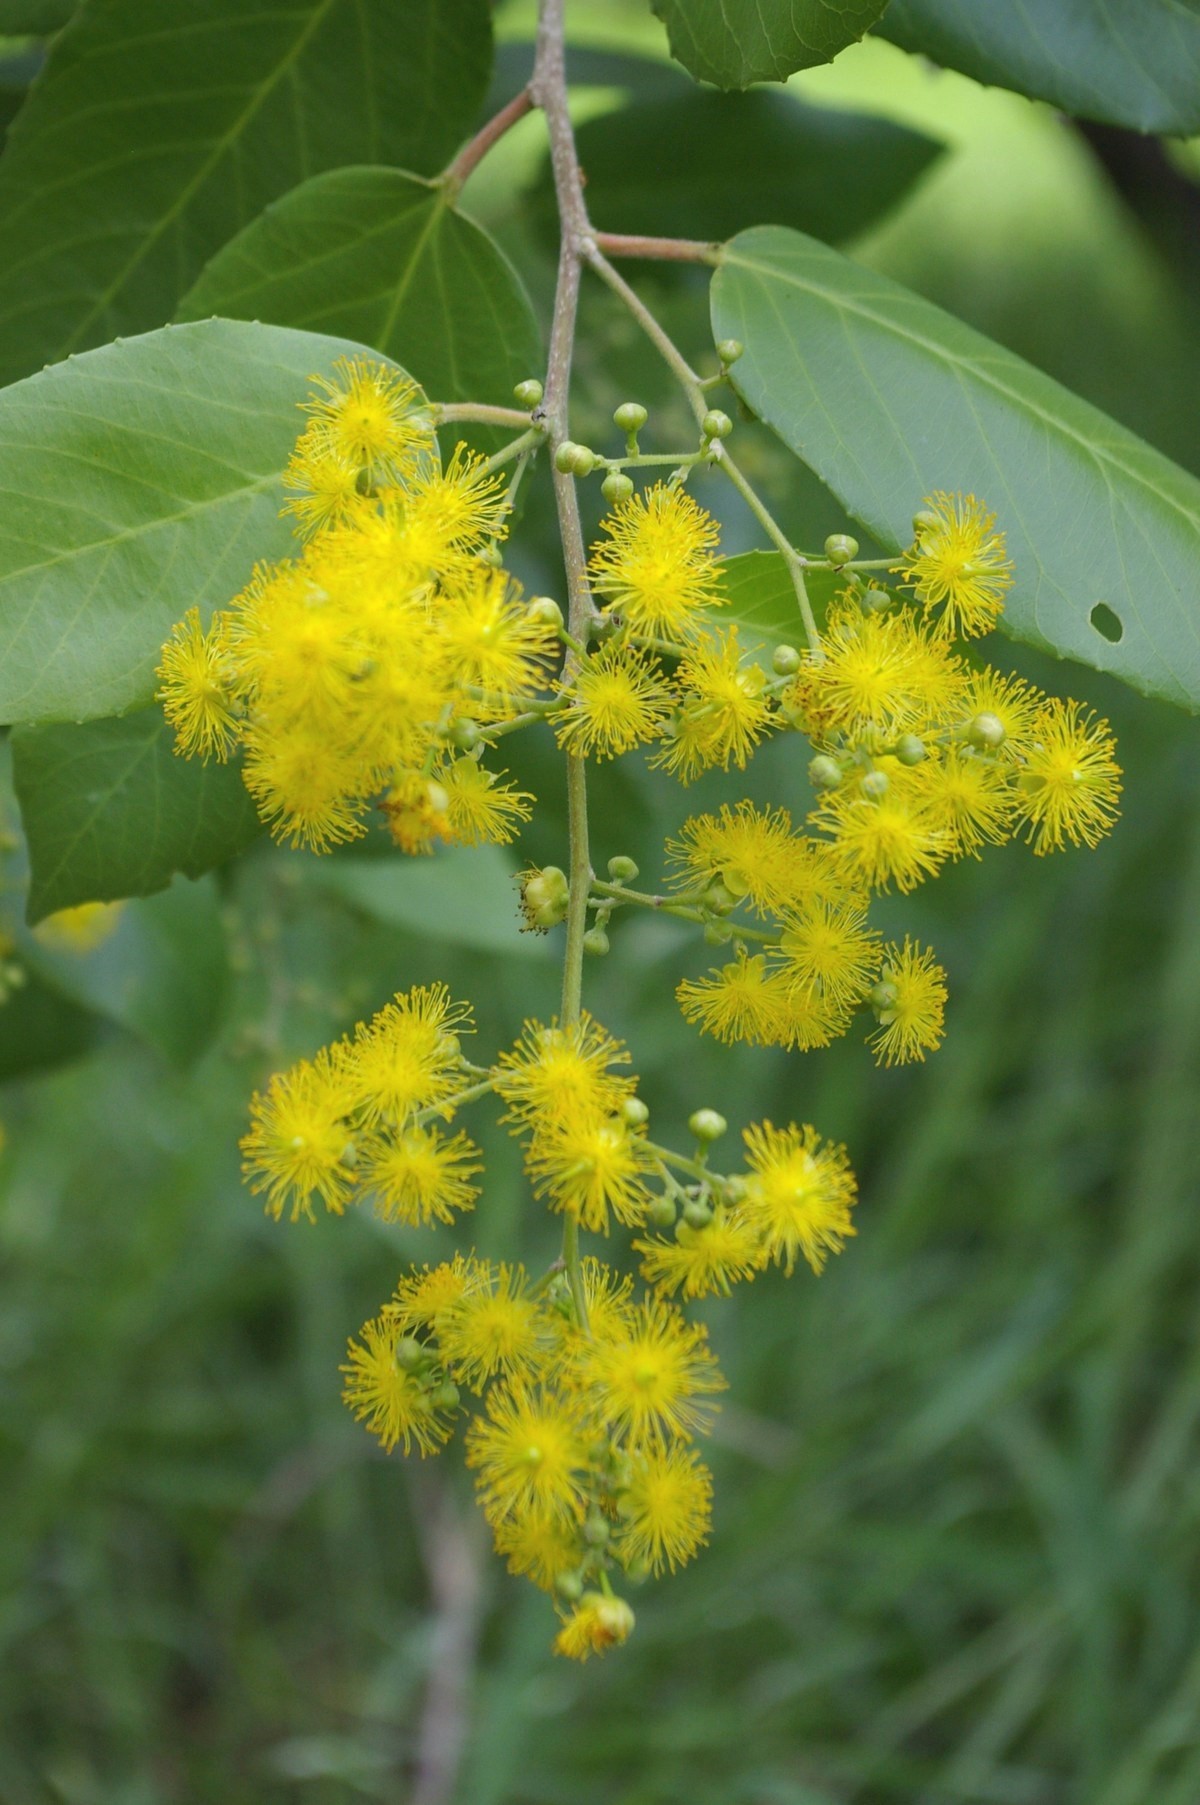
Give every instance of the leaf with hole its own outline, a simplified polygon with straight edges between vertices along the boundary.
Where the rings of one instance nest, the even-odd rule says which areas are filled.
[[[85,723],[18,727],[12,734],[13,780],[22,815],[30,858],[29,920],[35,922],[52,912],[78,903],[147,895],[165,888],[177,872],[194,879],[247,848],[263,831],[237,765],[181,758],[173,750],[174,736],[157,707],[122,717]]]
[[[1200,131],[1200,10],[1192,0],[1105,0],[1104,5],[1076,0],[1042,0],[1023,6],[988,0],[892,0],[878,34],[984,83],[1010,88],[1078,115],[1146,132],[1181,134]]]
[[[267,209],[214,257],[180,306],[178,318],[191,321],[212,314],[310,329],[356,339],[399,361],[438,399],[488,401],[511,405],[514,383],[538,373],[543,363],[539,330],[521,280],[489,235],[453,209],[443,188],[392,169],[364,167],[334,170],[302,184]]]
[[[747,349],[732,371],[741,396],[820,477],[886,548],[910,542],[912,513],[934,489],[973,492],[994,509],[1007,535],[1016,575],[1001,624],[1013,637],[1116,674],[1141,691],[1200,709],[1200,481],[1025,362],[897,284],[794,232],[764,226],[732,240],[711,286],[714,336],[739,338]],[[1109,612],[1092,621],[1098,602]]]
[[[271,200],[324,169],[352,162],[396,163],[427,173],[438,169],[470,127],[483,97],[490,66],[490,8],[478,0],[276,0],[269,9],[246,7],[241,0],[195,0],[172,7],[155,0],[107,0],[83,7],[52,45],[47,65],[13,131],[0,167],[0,383],[117,335],[163,324],[209,257]]]
[[[757,81],[784,81],[797,70],[832,61],[841,50],[864,36],[883,14],[889,0],[652,0],[653,9],[666,25],[672,54],[697,80],[710,82],[721,88],[744,88]]]
[[[850,238],[892,207],[931,165],[942,147],[929,137],[875,116],[806,105],[788,93],[717,94],[689,89],[677,96],[640,102],[583,122],[576,137],[586,175],[589,213],[595,225],[606,230],[656,235],[668,224],[674,235],[712,240],[725,238],[765,217],[835,242]],[[539,184],[538,211],[543,220],[553,219],[553,187],[548,163]],[[657,170],[654,182],[645,180],[648,168]]]
[[[281,518],[282,472],[304,417],[298,411],[314,374],[328,374],[337,358],[361,349],[346,341],[242,322],[212,321],[168,328],[82,355],[0,391],[0,722],[95,719],[151,701],[161,644],[189,607],[224,605],[247,580],[256,561],[287,555],[295,545],[290,525]]]

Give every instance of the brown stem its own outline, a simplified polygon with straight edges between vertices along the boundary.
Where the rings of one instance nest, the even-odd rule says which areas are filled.
[[[482,1611],[481,1547],[476,1519],[463,1520],[448,1482],[416,1472],[411,1476],[417,1504],[416,1516],[433,1605],[433,1637],[425,1698],[417,1738],[416,1773],[409,1805],[452,1805],[470,1723],[470,1696]]]
[[[611,233],[594,231],[592,235],[596,247],[606,255],[634,259],[706,263],[714,266],[720,262],[722,247],[717,243],[678,238]]]
[[[490,119],[460,151],[437,180],[452,203],[470,175],[492,148],[535,104],[527,87],[513,98]]]

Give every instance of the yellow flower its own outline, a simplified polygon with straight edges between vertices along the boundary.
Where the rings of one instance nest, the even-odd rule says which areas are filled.
[[[402,495],[403,522],[409,534],[432,553],[431,563],[445,547],[458,552],[477,552],[487,543],[503,536],[507,523],[507,483],[504,475],[488,473],[486,459],[459,442],[443,472],[430,467],[405,483]]]
[[[303,405],[313,418],[305,434],[359,467],[372,482],[403,480],[434,454],[436,444],[428,413],[422,408],[419,387],[404,373],[362,356],[336,360],[333,379],[315,376],[311,379],[323,395]]]
[[[939,822],[922,792],[919,778],[911,772],[898,771],[890,775],[886,792],[880,797],[864,795],[857,784],[846,785],[824,797],[810,818],[835,836],[837,851],[850,882],[886,891],[893,885],[905,894],[937,871],[953,849],[949,830]]]
[[[401,1443],[407,1456],[415,1442],[421,1456],[437,1453],[450,1437],[453,1426],[452,1414],[434,1404],[432,1391],[425,1381],[400,1367],[395,1354],[403,1330],[393,1318],[382,1317],[365,1323],[360,1331],[361,1340],[348,1342],[347,1361],[339,1370],[345,1375],[343,1400],[355,1416],[377,1438],[386,1452]]]
[[[640,1272],[661,1293],[673,1297],[677,1292],[688,1299],[718,1294],[728,1295],[732,1284],[752,1278],[759,1267],[759,1244],[753,1229],[739,1210],[718,1205],[709,1224],[697,1229],[680,1220],[670,1240],[656,1237],[632,1243],[643,1256]]]
[[[444,1103],[459,1083],[463,1060],[458,1035],[473,1031],[469,1006],[453,1002],[446,985],[438,983],[399,993],[365,1025],[360,1024],[346,1055],[347,1072],[365,1121],[401,1124],[412,1111]]]
[[[575,755],[603,758],[621,755],[634,746],[658,738],[670,711],[671,697],[656,661],[627,644],[613,639],[579,663],[568,694],[572,706],[554,721],[559,744]]]
[[[715,1408],[711,1395],[726,1388],[702,1325],[688,1323],[677,1306],[651,1297],[638,1306],[632,1319],[602,1339],[594,1336],[577,1348],[577,1381],[585,1390],[592,1408],[613,1435],[625,1438],[633,1450],[706,1431]]]
[[[516,583],[504,570],[474,561],[444,589],[437,611],[437,625],[446,656],[458,684],[475,686],[490,698],[497,712],[510,712],[519,693],[536,690],[543,681],[549,661],[558,655],[559,641],[554,627],[529,610]]]
[[[244,1158],[243,1170],[253,1193],[267,1192],[267,1209],[278,1220],[289,1203],[293,1222],[302,1214],[314,1221],[312,1198],[317,1195],[331,1213],[343,1213],[353,1187],[353,1175],[343,1160],[353,1140],[349,1119],[355,1104],[354,1086],[348,1079],[341,1048],[323,1049],[313,1061],[302,1061],[271,1079],[265,1094],[255,1093],[250,1105],[251,1127],[240,1143]]]
[[[1067,843],[1094,847],[1110,831],[1117,817],[1121,770],[1115,759],[1115,742],[1106,721],[1095,718],[1075,702],[1050,698],[1040,708],[1018,781],[1018,819],[1027,826],[1035,853],[1041,855],[1061,848]]]
[[[872,1000],[880,1030],[869,1038],[878,1062],[889,1065],[921,1060],[941,1043],[946,996],[945,973],[935,960],[933,953],[906,937],[902,947],[890,946],[885,951],[882,977]]]
[[[1003,596],[1012,583],[1012,565],[1006,554],[1004,534],[994,531],[995,519],[974,496],[938,492],[926,500],[924,514],[918,517],[915,542],[897,568],[929,615],[936,615],[936,630],[945,635],[971,637],[990,631],[1003,609]]]
[[[393,1300],[384,1308],[384,1314],[398,1323],[403,1334],[411,1334],[419,1330],[437,1329],[444,1315],[487,1281],[489,1269],[486,1263],[457,1253],[452,1261],[412,1271],[399,1281]]]
[[[553,1592],[560,1575],[577,1569],[585,1552],[577,1524],[556,1515],[531,1511],[513,1515],[494,1526],[494,1539],[497,1552],[507,1557],[510,1572],[528,1577],[543,1590]]]
[[[786,809],[763,810],[747,799],[732,807],[724,803],[717,815],[703,814],[685,821],[678,839],[667,842],[667,853],[676,868],[671,881],[687,891],[703,890],[718,879],[734,897],[744,897],[760,912],[770,912],[787,897],[797,841]]]
[[[1043,693],[1016,675],[1005,675],[988,666],[969,675],[957,725],[969,736],[973,724],[990,728],[993,737],[989,744],[996,755],[1011,760],[1023,757],[1032,742],[1037,715],[1047,701]]]
[[[455,838],[450,818],[451,800],[448,789],[442,782],[416,769],[397,772],[389,789],[379,804],[394,844],[408,856],[431,855],[439,844]]]
[[[187,612],[164,647],[156,674],[162,685],[155,698],[162,703],[165,718],[176,732],[175,750],[184,756],[227,758],[235,746],[239,724],[227,680],[228,653],[224,616],[216,613],[207,632],[202,628],[198,608]]]
[[[947,830],[951,839],[953,856],[980,856],[980,849],[985,843],[1002,844],[1011,836],[1015,801],[1013,767],[980,753],[970,746],[950,746],[942,759],[931,759],[918,768],[933,820]]]
[[[438,1316],[437,1331],[443,1360],[455,1379],[478,1391],[498,1373],[509,1380],[529,1381],[534,1376],[547,1341],[536,1303],[528,1296],[525,1269],[503,1264],[487,1268],[484,1280]]]
[[[451,837],[462,845],[509,844],[515,836],[518,824],[530,818],[533,796],[516,788],[473,758],[463,756],[441,771],[441,781],[446,799],[445,817]]]
[[[610,1648],[624,1643],[635,1627],[634,1613],[625,1601],[612,1595],[598,1592],[585,1592],[555,1641],[554,1652],[579,1661],[586,1661],[592,1653],[603,1654]]]
[[[646,1150],[644,1140],[619,1114],[593,1116],[585,1113],[564,1121],[557,1121],[536,1129],[525,1159],[537,1195],[549,1197],[552,1208],[577,1217],[584,1229],[607,1234],[610,1211],[621,1224],[640,1223],[650,1199],[643,1177],[653,1168],[653,1160]]]
[[[586,1456],[582,1423],[575,1401],[557,1392],[518,1385],[491,1388],[487,1396],[485,1416],[475,1418],[466,1436],[466,1465],[478,1469],[477,1486],[485,1513],[493,1525],[517,1514],[533,1513],[568,1519],[581,1515]]]
[[[278,839],[319,852],[361,836],[365,831],[361,816],[365,807],[363,775],[356,760],[340,757],[322,738],[305,734],[267,734],[257,727],[250,734],[243,778],[260,814]]]
[[[283,512],[297,516],[302,534],[312,535],[333,526],[351,522],[363,513],[368,504],[360,487],[360,462],[330,442],[320,424],[313,423],[300,438],[284,473],[283,482],[286,489],[296,492],[294,498],[286,503]]]
[[[702,980],[683,980],[675,992],[685,1019],[727,1044],[745,1040],[760,1045],[797,1045],[804,1050],[825,1045],[840,1029],[840,1014],[818,997],[797,995],[785,972],[769,968],[764,954],[748,955],[740,948],[734,959]]]
[[[781,946],[784,974],[795,987],[818,994],[836,1009],[857,1004],[869,988],[879,967],[879,933],[868,926],[866,909],[855,902],[836,904],[818,901],[787,915],[782,923]]]
[[[656,1574],[683,1566],[708,1539],[711,1519],[712,1475],[693,1449],[679,1446],[661,1447],[651,1445],[635,1458],[630,1482],[619,1498],[620,1527],[615,1540],[616,1553],[624,1566],[635,1571],[648,1568]]]
[[[495,1091],[510,1106],[506,1119],[521,1129],[547,1129],[617,1110],[635,1086],[632,1077],[608,1070],[613,1065],[628,1065],[630,1057],[627,1049],[585,1011],[578,1021],[563,1028],[527,1021],[515,1048],[502,1054],[491,1074]]]
[[[926,631],[907,608],[879,614],[866,612],[851,602],[832,612],[823,641],[823,657],[808,656],[785,698],[813,739],[819,742],[835,731],[866,738],[875,746],[903,731],[918,731],[928,723],[938,721],[960,704],[965,682],[965,667],[946,645]]]
[[[601,523],[608,539],[593,548],[590,563],[591,581],[597,593],[608,598],[608,610],[638,633],[679,641],[695,637],[704,612],[719,602],[719,566],[714,554],[719,541],[718,525],[684,490],[657,483],[642,496],[632,496]]]
[[[54,951],[81,955],[90,952],[103,943],[114,933],[126,907],[124,901],[83,903],[56,911],[37,924],[33,931],[35,937],[41,944]]]
[[[362,1187],[373,1194],[377,1213],[387,1221],[401,1221],[414,1226],[453,1222],[455,1212],[472,1209],[480,1190],[468,1181],[483,1170],[475,1145],[461,1131],[448,1139],[435,1128],[408,1125],[393,1142],[378,1143],[369,1149],[359,1172]]]
[[[775,1261],[790,1275],[800,1253],[815,1272],[820,1272],[830,1251],[840,1252],[845,1238],[855,1233],[850,1217],[856,1189],[843,1147],[823,1142],[812,1127],[791,1125],[779,1131],[768,1121],[744,1131],[748,1167],[742,1211],[758,1236],[764,1261]]]
[[[724,633],[708,637],[680,662],[676,678],[683,692],[683,707],[665,744],[652,760],[687,782],[700,771],[717,765],[727,771],[731,763],[743,770],[755,746],[771,723],[770,701],[763,695],[765,676],[759,664],[742,659],[735,626]]]

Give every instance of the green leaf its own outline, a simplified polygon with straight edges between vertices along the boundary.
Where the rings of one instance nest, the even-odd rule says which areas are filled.
[[[1076,114],[1147,132],[1182,133],[1200,130],[1200,10],[1193,0],[1106,0],[1102,6],[1073,0],[1036,0],[1036,5],[1007,5],[998,0],[892,0],[879,35],[987,84],[1011,88]]]
[[[637,103],[586,122],[578,131],[579,156],[587,173],[589,213],[599,228],[657,235],[666,219],[675,235],[704,239],[724,239],[764,216],[832,241],[852,237],[895,203],[929,166],[941,148],[934,140],[877,117],[804,104],[790,95],[758,91],[742,95],[688,91],[675,98]],[[547,164],[540,187],[539,206],[549,212],[553,191]]]
[[[511,854],[497,845],[472,848],[448,847],[427,858],[344,856],[307,864],[308,881],[377,921],[431,938],[488,952],[537,958],[548,956],[552,943],[546,936],[520,932],[515,875],[518,867]]]
[[[753,655],[765,652],[767,659],[775,646],[783,642],[802,649],[806,641],[795,588],[781,553],[762,550],[740,554],[724,560],[721,573],[721,590],[727,602],[714,617],[714,624],[723,627],[737,625],[742,648]],[[824,620],[830,602],[845,582],[837,572],[815,569],[806,574],[806,589],[819,625]]]
[[[672,54],[696,78],[723,88],[744,88],[757,81],[784,81],[796,70],[831,61],[843,48],[862,37],[882,14],[889,0],[652,0],[653,9],[666,25]]]
[[[294,546],[290,526],[281,518],[281,474],[303,419],[297,411],[313,373],[327,373],[337,357],[359,348],[345,342],[270,326],[216,321],[168,328],[84,354],[0,392],[0,722],[101,718],[151,701],[161,643],[190,606],[223,605],[245,583],[257,559],[283,556]]]
[[[85,723],[19,727],[12,734],[14,784],[21,809],[31,862],[28,919],[34,922],[59,909],[84,902],[143,896],[165,888],[177,872],[194,879],[247,848],[263,831],[237,766],[180,757],[173,752],[174,735],[156,707],[127,716]]]
[[[543,362],[538,329],[526,292],[507,259],[486,233],[454,210],[442,188],[394,170],[367,167],[335,170],[304,183],[267,209],[214,258],[180,306],[179,318],[197,319],[212,313],[328,332],[356,339],[396,358],[438,399],[480,399],[511,405],[513,384],[538,372]]]
[[[0,1083],[21,1079],[81,1057],[92,1050],[105,1028],[100,1018],[37,977],[26,974],[25,980],[0,1003]]]
[[[1137,689],[1200,709],[1200,613],[1195,606],[1200,553],[1200,481],[1016,356],[906,290],[800,234],[764,226],[732,240],[711,287],[715,337],[737,336],[747,348],[732,372],[741,395],[887,548],[910,542],[912,513],[935,488],[975,493],[999,515],[1017,571],[1001,625],[1013,636],[1120,676]]]
[[[51,48],[48,64],[12,132],[0,169],[0,383],[124,332],[162,325],[210,256],[270,201],[321,170],[352,162],[399,163],[425,173],[435,171],[470,127],[483,97],[490,64],[490,16],[486,0],[277,0],[268,8],[247,7],[242,0],[108,0],[83,7]]]
[[[204,1050],[220,1022],[228,986],[228,964],[215,882],[210,877],[193,884],[180,879],[158,896],[128,904],[111,934],[90,952],[59,951],[30,934],[20,936],[20,954],[35,975],[74,1003],[115,1022],[149,1044],[174,1063],[184,1067]]]
[[[78,0],[0,0],[0,37],[48,36],[62,28],[77,10]]]

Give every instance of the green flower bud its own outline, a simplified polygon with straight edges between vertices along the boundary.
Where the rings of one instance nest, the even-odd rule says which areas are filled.
[[[561,473],[570,474],[573,469],[573,461],[577,450],[582,448],[576,446],[575,442],[568,440],[563,440],[556,448],[554,454],[554,461],[556,469]]]
[[[912,522],[914,538],[919,539],[925,530],[936,527],[940,524],[937,514],[930,510],[924,509],[914,514]]]
[[[396,1363],[404,1372],[415,1373],[430,1364],[430,1356],[426,1349],[415,1337],[405,1336],[397,1342],[395,1352]]]
[[[454,722],[451,731],[451,737],[456,747],[465,752],[470,752],[478,746],[482,737],[478,723],[471,719],[465,718]]]
[[[692,1230],[699,1231],[709,1226],[713,1219],[713,1211],[707,1203],[699,1199],[690,1199],[683,1209],[683,1223]]]
[[[718,409],[712,409],[705,414],[701,423],[701,430],[706,439],[723,439],[733,431],[733,422],[727,413]]]
[[[706,944],[714,946],[722,946],[728,944],[732,936],[732,925],[726,921],[720,920],[710,920],[705,925],[703,932],[703,938]]]
[[[458,1388],[452,1381],[444,1380],[430,1395],[430,1401],[434,1408],[439,1410],[448,1411],[456,1409],[460,1402],[460,1393]]]
[[[745,1179],[737,1175],[732,1175],[725,1179],[723,1188],[725,1197],[728,1202],[735,1205],[743,1201],[747,1192],[747,1185]]]
[[[926,755],[925,743],[913,733],[905,733],[899,737],[894,748],[894,755],[903,766],[912,767],[922,762]]]
[[[688,1120],[689,1131],[697,1140],[708,1143],[714,1142],[727,1132],[728,1125],[726,1119],[718,1112],[710,1108],[700,1108],[692,1113]]]
[[[995,750],[1002,745],[1006,737],[1006,730],[999,716],[989,711],[984,711],[974,717],[967,728],[967,736],[970,743],[982,749]]]
[[[549,866],[540,870],[532,869],[519,875],[520,905],[527,929],[544,932],[565,920],[569,899],[569,889],[565,873],[559,867]]]
[[[588,1513],[583,1528],[583,1539],[590,1547],[599,1548],[606,1546],[610,1536],[609,1524],[600,1512],[594,1509]]]
[[[622,431],[628,434],[638,432],[645,425],[648,418],[647,409],[637,402],[627,402],[620,405],[616,410],[613,417],[614,424]]]
[[[888,609],[892,604],[893,598],[891,592],[884,588],[873,586],[866,591],[861,604],[865,611],[872,613],[880,613]]]
[[[627,884],[636,880],[639,875],[639,868],[633,859],[623,855],[619,855],[609,859],[607,867],[608,875],[614,883]]]
[[[840,567],[851,561],[857,556],[859,549],[858,541],[846,534],[833,534],[826,539],[824,548],[826,556],[833,565]]]
[[[663,1230],[668,1230],[674,1227],[676,1222],[676,1204],[670,1196],[663,1194],[653,1198],[647,1209],[647,1219],[653,1227]]]
[[[721,882],[713,882],[704,893],[704,907],[714,914],[723,915],[730,913],[737,905],[738,898]]]
[[[582,1597],[584,1586],[582,1575],[576,1570],[568,1570],[556,1575],[554,1583],[556,1591],[569,1602],[576,1602]]]
[[[881,1020],[895,1008],[898,999],[895,985],[888,978],[883,978],[869,991],[868,999],[873,1010]]]
[[[564,625],[564,613],[558,602],[550,596],[531,597],[527,606],[527,617],[531,620],[558,629]]]
[[[578,477],[585,477],[591,474],[598,462],[596,454],[588,447],[577,444],[572,447],[572,454],[569,466],[570,473]]]
[[[781,644],[775,647],[772,654],[772,667],[778,676],[790,676],[800,669],[803,661],[801,653],[793,645]]]
[[[629,499],[634,493],[634,483],[623,471],[610,471],[602,483],[602,494],[606,502],[614,506]]]
[[[819,754],[812,759],[808,767],[808,777],[813,788],[819,791],[837,789],[843,780],[842,768],[836,760],[827,754]]]
[[[886,795],[890,786],[889,779],[886,772],[879,770],[872,770],[861,779],[860,788],[863,794],[873,800],[879,800]]]
[[[586,932],[583,938],[582,944],[584,952],[593,956],[602,956],[608,953],[610,949],[610,943],[608,935],[604,927],[597,925]]]
[[[543,401],[544,391],[543,385],[539,380],[531,378],[519,382],[515,387],[513,393],[515,399],[519,405],[532,411]]]
[[[745,347],[741,341],[735,338],[725,338],[718,342],[716,347],[717,353],[723,365],[731,365],[743,355]]]
[[[635,1096],[629,1096],[624,1099],[621,1106],[621,1115],[626,1124],[632,1127],[640,1127],[645,1125],[649,1119],[649,1109],[643,1100]]]

